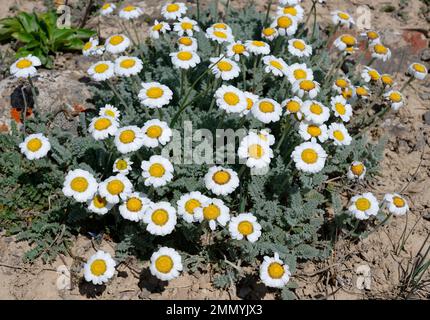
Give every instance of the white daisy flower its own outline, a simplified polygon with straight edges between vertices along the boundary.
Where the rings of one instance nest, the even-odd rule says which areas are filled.
[[[138,96],[142,105],[151,108],[161,108],[166,105],[172,100],[173,96],[173,92],[166,86],[158,82],[151,82],[145,83],[141,83],[142,88],[139,93]]]
[[[357,44],[357,39],[353,36],[349,34],[343,34],[336,39],[333,44],[341,51],[343,51],[347,49],[348,48],[355,47]]]
[[[380,40],[380,36],[378,32],[371,30],[370,30],[360,34],[362,35],[360,36],[367,38],[370,44],[373,44],[381,42]]]
[[[300,22],[303,18],[304,14],[304,10],[303,9],[300,5],[296,4],[297,5],[287,5],[283,7],[278,7],[277,12],[278,15],[285,15],[293,17],[296,21]]]
[[[41,133],[31,134],[27,136],[23,142],[19,144],[20,152],[25,155],[28,160],[32,160],[39,159],[45,157],[50,150],[51,149],[51,145],[48,138]]]
[[[152,275],[163,281],[168,281],[178,277],[183,268],[181,260],[181,256],[173,249],[166,247],[161,247],[159,250],[153,253],[150,259],[150,271]]]
[[[234,42],[234,37],[230,29],[223,30],[218,28],[211,27],[207,29],[205,34],[208,39],[218,42],[220,44],[225,43],[223,42],[229,43]]]
[[[388,211],[391,213],[395,216],[400,216],[404,215],[409,211],[409,207],[407,201],[400,195],[396,193],[392,194],[386,194],[384,197],[384,202],[387,206]]]
[[[371,193],[365,193],[363,194],[357,195],[351,198],[351,204],[348,209],[351,214],[356,218],[360,220],[365,220],[369,219],[369,217],[378,215],[379,209],[379,205],[378,201],[375,196]]]
[[[170,25],[166,22],[155,20],[154,25],[151,27],[150,32],[150,37],[154,39],[158,39],[160,38],[160,34],[165,34],[166,32],[171,30],[171,29]]]
[[[124,7],[119,11],[119,17],[126,20],[130,20],[135,19],[143,15],[143,10],[140,8],[132,5],[128,5]]]
[[[376,58],[376,59],[384,61],[384,62],[390,59],[391,57],[391,50],[387,47],[380,43],[376,43],[372,45],[371,45],[370,49],[372,56],[372,58]]]
[[[108,79],[114,76],[114,64],[110,61],[100,61],[90,66],[87,72],[93,80],[98,81],[103,81]]]
[[[37,73],[37,71],[36,67],[40,66],[41,62],[39,58],[30,54],[28,56],[19,58],[19,59],[10,66],[10,73],[14,76],[18,78],[26,78],[35,76]]]
[[[99,110],[99,116],[111,117],[112,118],[117,121],[118,121],[120,116],[120,112],[119,109],[109,104],[107,104]]]
[[[143,218],[143,222],[147,224],[146,230],[150,233],[154,235],[164,236],[170,234],[174,229],[176,225],[177,221],[176,211],[174,207],[172,207],[170,203],[163,201],[162,202],[150,203],[144,214]]]
[[[172,136],[172,131],[166,122],[161,121],[157,119],[146,121],[142,129],[144,133],[143,141],[145,146],[149,148],[154,148],[160,145],[164,145],[170,141]]]
[[[104,16],[108,16],[109,15],[116,9],[116,5],[113,3],[107,3],[103,4],[100,10],[100,14]]]
[[[126,175],[131,171],[133,162],[127,157],[123,158],[120,158],[115,161],[113,167],[113,172],[121,173],[122,174]]]
[[[348,179],[352,180],[356,179],[360,180],[364,179],[366,172],[366,167],[363,162],[357,161],[353,161],[350,166],[348,170],[347,175]]]
[[[126,36],[122,34],[116,34],[118,35],[113,35],[106,39],[105,46],[105,51],[114,54],[123,53],[130,45],[130,39]]]
[[[240,90],[233,86],[227,85],[223,85],[217,89],[215,93],[216,103],[218,107],[224,110],[228,113],[240,113],[247,109],[247,105],[248,101],[244,93]]]
[[[221,22],[217,22],[210,26],[215,30],[222,30],[227,32],[232,33],[232,30],[230,26],[229,26],[225,23]]]
[[[308,100],[303,103],[301,109],[306,120],[306,121],[311,122],[317,124],[322,124],[328,120],[330,116],[330,112],[329,109],[319,102],[314,100]]]
[[[333,12],[331,12],[332,18],[332,22],[336,25],[341,25],[345,26],[349,28],[354,24],[355,24],[354,20],[348,13],[337,10]]]
[[[212,72],[215,76],[215,78],[222,78],[222,80],[227,81],[235,78],[239,76],[240,71],[240,67],[237,64],[237,63],[227,58],[220,58],[223,56],[219,56],[221,57],[210,58],[211,66],[213,66],[212,68]]]
[[[246,159],[246,165],[251,168],[255,168],[260,169],[266,167],[270,164],[271,160],[274,156],[272,149],[270,147],[269,143],[260,138],[257,134],[251,132],[241,140],[239,147],[237,152],[240,159]]]
[[[254,94],[246,91],[242,93],[245,95],[245,96],[247,103],[246,109],[243,110],[241,114],[243,115],[247,115],[258,101],[260,99],[259,96]]]
[[[173,179],[174,168],[171,162],[167,159],[161,156],[157,155],[152,155],[148,161],[142,161],[141,166],[142,170],[142,175],[145,179],[145,186],[152,186],[156,188],[165,185]]]
[[[203,216],[204,220],[208,221],[211,230],[215,230],[217,225],[218,224],[224,227],[230,219],[229,208],[225,206],[223,201],[215,198],[216,199],[210,199],[201,207],[195,209],[196,214]]]
[[[87,282],[91,282],[95,285],[100,285],[104,283],[108,282],[108,280],[114,276],[116,263],[109,254],[103,251],[99,250],[93,255],[87,261],[84,266],[84,277]]]
[[[381,76],[381,80],[384,86],[389,87],[393,87],[395,84],[395,82],[393,78],[390,74],[382,74]]]
[[[281,104],[281,109],[285,110],[285,114],[290,115],[297,115],[300,120],[302,118],[302,114],[301,110],[303,103],[301,99],[297,97],[292,97],[294,98],[284,100]]]
[[[91,37],[88,42],[85,43],[82,49],[82,54],[85,56],[90,56],[99,55],[103,54],[104,48],[105,47],[99,46],[99,42],[98,38]]]
[[[423,64],[417,63],[412,63],[409,67],[408,69],[408,73],[415,78],[420,80],[424,80],[428,73],[428,69]]]
[[[321,171],[324,167],[327,156],[327,154],[323,148],[319,144],[315,142],[305,142],[295,147],[295,148],[291,155],[295,163],[297,169],[309,173],[316,173]]]
[[[299,125],[299,135],[306,141],[310,140],[314,142],[317,140],[321,143],[325,142],[328,138],[328,130],[326,125],[324,124],[319,125],[315,124],[305,121],[301,121]]]
[[[237,240],[241,240],[245,238],[252,243],[256,242],[261,235],[261,225],[257,222],[257,218],[253,214],[249,213],[242,213],[235,217],[232,217],[229,223],[229,231],[232,238]]]
[[[123,202],[119,207],[119,212],[121,216],[125,219],[137,222],[143,220],[146,211],[149,207],[152,202],[144,194],[137,192],[129,193],[126,198]]]
[[[263,41],[255,40],[246,40],[245,43],[246,48],[249,52],[257,55],[262,54],[262,55],[266,55],[270,54],[270,45]]]
[[[201,208],[206,205],[210,199],[199,192],[195,191],[182,195],[177,202],[178,211],[178,215],[182,216],[185,221],[189,223],[197,222],[201,222],[203,219],[202,211],[197,212],[196,208]]]
[[[140,149],[143,145],[143,133],[139,127],[135,126],[128,126],[120,128],[116,131],[114,142],[116,147],[119,152],[123,154],[136,151]]]
[[[119,123],[113,118],[108,116],[100,116],[92,119],[90,123],[88,128],[88,132],[92,134],[93,138],[96,140],[103,140],[109,137],[110,136],[114,136],[117,131],[119,127]]]
[[[275,252],[273,257],[264,256],[264,260],[260,267],[260,278],[265,285],[269,287],[280,288],[284,287],[289,281],[291,274],[288,265],[283,262],[279,257],[279,253]]]
[[[236,41],[227,45],[226,50],[226,55],[231,58],[238,62],[242,56],[247,57],[249,57],[249,53],[247,50],[245,45],[240,41]]]
[[[301,99],[306,93],[310,97],[308,98],[314,99],[318,94],[320,90],[320,85],[317,81],[309,80],[305,79],[307,80],[298,80],[293,84],[292,89],[293,93],[297,94]]]
[[[175,68],[179,68],[184,69],[194,68],[195,66],[201,62],[201,60],[199,56],[196,52],[188,50],[189,51],[183,50],[182,51],[171,53],[170,54],[172,62]]]
[[[270,146],[271,146],[275,143],[275,139],[274,135],[270,134],[270,129],[265,129],[267,128],[260,130],[257,134],[259,138],[265,142]]]
[[[95,194],[93,198],[87,201],[88,210],[94,213],[101,215],[105,215],[113,206],[113,204],[109,203],[106,199],[97,194]]]
[[[164,5],[161,10],[161,13],[165,19],[170,20],[175,20],[181,17],[186,13],[187,9],[186,5],[183,3],[177,2],[173,2]]]
[[[227,195],[233,192],[239,185],[239,179],[237,174],[233,169],[226,168],[219,166],[214,166],[209,169],[204,178],[206,188],[212,192],[217,195]]]
[[[273,75],[281,77],[287,75],[289,67],[288,66],[285,61],[281,58],[276,58],[276,57],[272,55],[268,55],[263,57],[263,63],[266,65],[265,70],[266,73],[272,73]]]
[[[98,188],[98,192],[102,198],[103,197],[110,203],[116,204],[120,202],[121,198],[123,200],[127,199],[127,196],[133,191],[133,187],[131,182],[125,175],[121,174],[117,174],[108,178],[99,184]]]
[[[356,94],[355,90],[353,86],[349,87],[348,87],[342,90],[340,93],[346,100],[349,100],[353,98]]]
[[[63,185],[62,191],[66,197],[72,197],[78,202],[85,202],[93,198],[97,191],[98,185],[97,181],[92,174],[87,171],[80,169],[76,169],[68,172],[65,178]]]
[[[177,40],[178,46],[180,51],[197,51],[198,47],[198,44],[196,39],[192,37],[187,37],[183,36],[185,37],[181,37]]]
[[[399,91],[392,90],[384,94],[385,99],[390,103],[392,109],[397,112],[400,108],[404,106],[404,98],[401,92]]]
[[[366,86],[358,86],[354,88],[354,90],[355,94],[358,98],[366,100],[369,99],[369,98],[371,94],[369,88]]]
[[[337,78],[333,84],[332,88],[338,93],[340,94],[345,89],[351,87],[351,82],[349,79],[345,78]]]
[[[339,146],[346,145],[350,145],[352,141],[352,137],[349,134],[344,124],[338,123],[332,123],[328,128],[328,132],[329,138],[333,140],[335,145]]]
[[[280,15],[276,17],[271,25],[272,28],[277,28],[278,31],[280,35],[285,36],[283,35],[291,36],[295,34],[297,30],[298,26],[296,19],[290,15]]]
[[[138,58],[134,57],[120,56],[122,57],[118,57],[115,61],[115,73],[120,76],[128,77],[134,75],[136,75],[142,70],[143,66],[143,62]]]
[[[380,75],[378,71],[372,68],[365,66],[361,73],[361,76],[365,82],[375,82],[379,80],[380,79]]]
[[[277,29],[275,28],[269,27],[262,29],[261,37],[264,39],[268,41],[272,41],[278,37],[279,35],[279,33]]]
[[[346,99],[342,96],[331,97],[331,108],[333,111],[335,116],[340,118],[345,122],[349,122],[352,115],[352,109],[351,105],[347,103]]]
[[[314,80],[314,77],[312,69],[308,68],[306,64],[302,63],[303,64],[295,63],[288,67],[287,74],[288,79],[291,84],[293,84],[297,81],[306,80]]]
[[[197,21],[190,19],[187,17],[184,18],[179,18],[177,23],[176,21],[174,24],[174,31],[178,33],[179,36],[183,36],[185,35],[189,36],[193,36],[194,32],[199,32],[200,30]]]
[[[278,103],[272,99],[265,98],[260,100],[252,107],[251,111],[254,117],[264,123],[276,122],[280,120],[280,117],[282,113],[282,109],[279,103]]]
[[[289,40],[288,41],[288,52],[294,56],[301,57],[310,57],[312,54],[312,46],[307,44],[304,40],[300,39],[291,39]]]

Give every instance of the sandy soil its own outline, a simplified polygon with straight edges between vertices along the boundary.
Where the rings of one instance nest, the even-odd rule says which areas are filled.
[[[430,154],[429,150],[430,122],[430,78],[425,82],[418,83],[405,91],[409,106],[400,110],[399,115],[388,117],[380,127],[372,132],[374,139],[387,134],[388,140],[380,178],[365,185],[356,185],[354,191],[371,190],[381,199],[386,192],[402,192],[408,199],[411,209],[407,217],[395,218],[359,242],[339,241],[330,259],[321,263],[308,262],[300,265],[293,279],[298,285],[295,294],[302,299],[336,299],[393,298],[397,294],[406,270],[411,267],[422,243],[430,231]],[[38,261],[31,265],[22,263],[22,256],[29,246],[25,243],[16,243],[13,238],[0,235],[0,299],[85,299],[89,298],[104,299],[207,299],[272,298],[273,294],[258,286],[238,286],[222,292],[211,287],[208,274],[184,275],[166,284],[162,283],[151,277],[145,264],[132,259],[119,267],[119,274],[107,287],[97,288],[81,281],[80,261],[67,256],[60,256],[52,264],[44,265]],[[361,4],[370,9],[373,26],[383,31],[385,41],[393,50],[395,63],[380,67],[382,71],[395,72],[397,83],[405,82],[404,67],[408,62],[419,59],[422,49],[428,46],[429,19],[426,21],[422,3],[417,0],[410,0],[408,7],[403,10],[407,13],[406,21],[392,13],[382,13],[380,9],[389,4],[399,7],[399,1],[379,1],[358,0],[352,1],[328,0],[329,4],[318,15],[323,25],[329,21],[329,12],[337,8],[345,9],[354,14]],[[74,240],[73,255],[88,257],[96,250],[89,239],[80,236]],[[26,1],[0,0],[0,7],[7,8],[16,5],[27,10],[41,7],[41,1]],[[370,287],[362,290],[357,288],[358,275],[357,268],[370,268]],[[149,17],[159,11],[160,4],[153,0],[144,2]],[[62,64],[64,69],[76,67],[75,56],[65,56]],[[101,246],[103,250],[113,253],[115,244],[104,240]],[[397,250],[403,234],[411,232],[403,250]],[[429,287],[412,298],[430,298]],[[115,29],[115,24],[109,23],[101,28],[107,34]],[[10,14],[13,11],[1,10],[0,17]],[[88,25],[97,26],[97,20],[91,19]],[[308,10],[310,1],[305,1],[304,7]],[[240,5],[243,1],[235,1],[235,5]]]

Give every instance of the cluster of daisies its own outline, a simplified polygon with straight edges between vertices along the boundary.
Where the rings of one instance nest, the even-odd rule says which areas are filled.
[[[316,81],[311,67],[305,63],[313,53],[312,46],[302,39],[294,37],[305,14],[299,0],[282,0],[270,25],[261,30],[261,39],[237,40],[230,26],[223,22],[215,23],[204,31],[199,26],[198,22],[184,16],[188,10],[184,4],[175,2],[164,5],[161,12],[166,21],[156,21],[150,30],[150,38],[159,42],[167,32],[175,33],[177,51],[170,54],[173,67],[183,70],[194,68],[202,62],[198,52],[198,43],[195,33],[202,32],[219,50],[218,55],[210,58],[210,70],[215,78],[223,81],[212,97],[220,111],[256,119],[268,128],[251,131],[240,142],[237,154],[249,169],[268,169],[274,154],[275,136],[270,133],[269,125],[285,120],[301,139],[290,155],[297,169],[305,173],[318,173],[324,168],[328,155],[324,148],[329,142],[336,147],[351,145],[352,139],[346,127],[353,114],[353,106],[359,101],[367,101],[373,92],[381,92],[395,111],[404,105],[401,91],[392,90],[395,84],[391,75],[381,75],[369,66],[363,69],[361,76],[366,85],[355,85],[346,75],[340,76],[336,73],[328,88],[329,101],[321,101],[321,84]],[[113,105],[105,105],[91,121],[88,130],[95,140],[113,139],[114,145],[121,157],[115,160],[110,177],[100,182],[91,172],[80,169],[70,170],[65,177],[63,193],[86,205],[89,211],[103,216],[116,206],[123,219],[143,223],[150,234],[164,236],[173,233],[179,217],[188,223],[206,223],[209,228],[227,227],[232,240],[255,242],[261,237],[262,229],[256,216],[248,212],[232,215],[228,206],[221,198],[235,192],[240,187],[240,173],[226,166],[212,166],[203,177],[206,195],[199,191],[183,194],[174,206],[166,201],[154,202],[145,194],[136,190],[128,176],[135,166],[131,159],[134,153],[142,148],[153,149],[168,144],[172,138],[172,130],[167,123],[159,119],[150,119],[141,127],[133,125],[121,126],[121,112]],[[138,76],[143,69],[141,58],[126,55],[133,42],[127,34],[117,34],[107,38],[103,45],[99,45],[99,39],[93,38],[83,47],[83,55],[111,58],[94,63],[87,71],[94,81],[104,81],[116,76],[123,77]],[[265,73],[276,81],[280,78],[291,88],[291,96],[282,101],[256,95],[249,87],[240,89],[227,82],[237,78],[245,71],[241,67],[247,59],[256,59]],[[139,164],[145,187],[158,188],[167,185],[174,179],[175,171],[170,159],[154,154]],[[162,280],[170,280],[178,276],[183,268],[180,254],[172,248],[162,247],[151,256],[150,273]],[[162,108],[170,104],[174,92],[166,85],[154,81],[141,83],[138,94],[140,102],[144,108]],[[273,257],[266,256],[260,267],[260,279],[268,286],[279,288],[285,286],[291,274],[288,267],[275,252]],[[115,274],[115,262],[109,254],[99,251],[86,262],[85,279],[97,285],[107,281]],[[363,220],[377,214],[380,209],[378,201],[372,193],[366,193],[352,197],[349,212],[358,219]],[[46,156],[50,149],[49,140],[41,134],[34,134],[27,137],[19,147],[29,160]],[[376,32],[370,31],[365,34],[374,59],[388,60],[391,56],[389,49],[382,44]],[[403,215],[409,210],[407,202],[400,194],[387,194],[382,202],[392,215]],[[343,34],[333,44],[345,55],[355,53],[357,40],[349,34]],[[295,62],[289,65],[283,58],[272,55],[275,40],[279,37],[288,37],[286,49]],[[127,20],[137,19],[144,11],[136,6],[125,5],[118,11],[119,18]],[[366,169],[364,162],[354,161],[346,174],[349,179],[365,179]],[[338,27],[351,27],[355,23],[347,12],[332,12],[333,23]],[[408,68],[412,79],[423,79],[428,74],[425,66],[415,63]],[[113,14],[117,8],[113,3],[106,3],[100,11],[104,16]],[[283,135],[290,132],[285,129]]]

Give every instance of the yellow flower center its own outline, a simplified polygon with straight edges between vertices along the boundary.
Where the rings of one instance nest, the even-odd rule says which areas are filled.
[[[274,33],[275,35],[276,30],[273,28],[267,28],[263,29],[262,33],[266,36],[268,37],[273,35]]]
[[[166,255],[164,255],[159,257],[158,257],[156,261],[155,262],[155,267],[157,270],[158,271],[162,273],[169,273],[172,269],[174,264],[172,258]]]
[[[264,47],[265,45],[265,43],[264,42],[255,40],[256,41],[252,41],[252,44],[257,47]]]
[[[293,47],[301,51],[303,51],[305,48],[305,43],[304,43],[301,41],[297,40],[293,42]]]
[[[368,92],[367,89],[366,89],[363,87],[357,87],[356,90],[357,95],[362,96],[368,96]]]
[[[344,105],[341,103],[336,103],[335,106],[336,111],[341,115],[345,115],[346,111],[345,105]]]
[[[277,24],[279,28],[285,29],[291,26],[292,22],[292,19],[287,16],[282,16],[277,19]]]
[[[250,98],[246,98],[247,102],[247,110],[249,110],[253,107],[254,103],[252,99]]]
[[[213,26],[214,29],[221,29],[225,30],[227,29],[227,25],[223,23],[215,23]]]
[[[91,269],[91,273],[96,276],[100,276],[104,274],[106,272],[107,268],[106,262],[105,261],[101,259],[97,259],[92,262],[90,269]]]
[[[271,278],[275,279],[279,279],[283,276],[285,271],[283,266],[279,263],[278,262],[274,262],[270,264],[268,268],[268,273]]]
[[[345,138],[343,132],[339,130],[337,130],[333,132],[333,135],[335,139],[339,141],[343,141]]]
[[[253,144],[248,147],[248,153],[249,157],[256,159],[260,159],[264,154],[264,150],[262,146],[258,144]]]
[[[350,35],[344,35],[342,36],[341,37],[341,41],[347,45],[348,46],[354,46],[356,44],[356,40],[355,37],[354,37]]]
[[[105,10],[111,7],[111,4],[109,3],[107,3],[103,5],[102,8],[104,10]]]
[[[346,99],[348,99],[352,97],[353,93],[352,89],[350,88],[344,88],[342,91],[342,96]]]
[[[288,6],[283,8],[283,13],[285,14],[289,14],[293,16],[296,16],[297,15],[297,11],[295,7],[293,6]]]
[[[187,51],[182,51],[177,54],[177,58],[183,61],[187,61],[192,59],[193,56],[192,53],[191,53]]]
[[[158,163],[155,163],[151,165],[149,169],[149,172],[152,177],[160,178],[161,177],[165,174],[165,169],[163,165]]]
[[[361,211],[365,211],[369,209],[371,206],[371,204],[369,200],[363,197],[362,197],[358,199],[357,199],[355,203],[356,208]]]
[[[286,109],[291,113],[298,113],[296,112],[300,111],[301,106],[300,103],[294,100],[290,100],[286,105]]]
[[[133,212],[137,212],[141,210],[143,206],[141,199],[134,197],[130,198],[129,198],[126,203],[127,210]]]
[[[85,192],[87,189],[89,185],[89,184],[86,178],[82,177],[76,177],[71,181],[70,186],[73,191],[80,192]]]
[[[42,146],[42,143],[40,139],[38,138],[33,138],[27,142],[27,149],[33,152],[35,152],[39,150]]]
[[[343,12],[339,12],[338,14],[339,15],[337,16],[343,20],[349,20],[350,16],[347,14]]]
[[[270,61],[271,66],[272,66],[277,69],[282,70],[284,69],[282,64],[278,61],[277,60],[274,60]]]
[[[242,235],[246,236],[252,234],[254,230],[253,225],[251,222],[247,221],[241,221],[238,225],[238,230]]]
[[[87,41],[83,47],[83,50],[86,51],[92,48],[92,42],[88,41],[88,43]]]
[[[120,142],[124,143],[125,144],[132,143],[135,139],[135,132],[132,130],[125,130],[120,133],[119,138]]]
[[[193,24],[189,22],[182,22],[181,25],[182,29],[187,30],[191,30],[193,28]]]
[[[402,101],[402,95],[398,92],[392,92],[389,97],[391,101],[395,102],[397,103]]]
[[[163,209],[157,209],[152,213],[151,218],[154,224],[161,226],[165,225],[168,221],[169,220],[169,216],[167,211]]]
[[[127,169],[128,165],[128,162],[127,164],[126,160],[121,159],[116,162],[116,168],[121,171]]]
[[[313,81],[309,80],[304,80],[300,82],[300,89],[307,91],[310,91],[314,89],[315,87],[315,85]]]
[[[162,29],[163,25],[162,23],[159,23],[155,25],[152,27],[153,32],[154,31],[160,31]]]
[[[214,205],[215,204],[211,204],[209,205],[203,209],[203,214],[205,219],[208,220],[214,220],[220,216],[221,212],[221,211],[218,206]]]
[[[361,176],[364,171],[364,165],[361,163],[355,165],[351,165],[351,172],[356,176]]]
[[[221,31],[215,30],[213,33],[214,36],[218,38],[225,39],[227,38],[227,34],[226,33]]]
[[[123,11],[130,12],[135,10],[137,8],[134,6],[130,5],[125,7],[124,6]]]
[[[105,130],[111,126],[111,120],[110,120],[107,118],[101,118],[95,121],[94,128],[99,131]]]
[[[304,149],[302,152],[301,157],[304,162],[308,164],[312,164],[316,163],[318,159],[318,155],[316,151],[312,149],[308,148],[309,149]]]
[[[100,63],[98,64],[94,67],[94,71],[99,74],[101,74],[107,71],[109,68],[108,64],[104,63]]]
[[[179,5],[175,3],[171,3],[173,4],[169,4],[166,8],[167,12],[171,12],[169,13],[175,12],[179,10]]]
[[[108,181],[107,187],[107,191],[112,195],[117,195],[123,192],[125,188],[125,187],[124,183],[120,180],[116,179],[109,182]]]
[[[344,79],[337,79],[335,82],[336,86],[342,88],[346,88],[348,86],[348,82]]]
[[[28,68],[32,66],[32,62],[28,59],[22,59],[16,63],[16,67],[20,69],[23,69]]]
[[[241,53],[245,52],[245,46],[241,44],[236,44],[234,45],[233,45],[232,49],[235,54],[243,54]]]
[[[163,96],[164,92],[160,87],[151,87],[146,91],[146,95],[150,98],[153,99],[157,99]]]
[[[272,103],[268,101],[262,101],[261,103],[260,101],[259,107],[260,111],[262,111],[264,113],[270,113],[274,112],[275,107],[274,107],[273,103]]]
[[[380,77],[379,73],[375,70],[369,70],[368,73],[371,78],[373,81],[377,81]]]
[[[199,200],[195,199],[189,199],[185,204],[185,209],[189,214],[193,214],[195,209],[201,206],[201,204]]]
[[[223,185],[229,182],[231,178],[231,176],[229,172],[221,170],[215,173],[212,178],[217,184],[222,185]]]
[[[225,102],[229,105],[232,106],[236,105],[238,104],[240,100],[238,95],[232,92],[226,92],[223,97]]]
[[[163,131],[161,127],[157,125],[153,125],[147,128],[146,135],[151,138],[155,139],[160,137]]]
[[[374,49],[375,53],[380,54],[387,54],[388,50],[384,45],[380,44],[376,44],[374,47]]]
[[[229,62],[225,61],[220,61],[217,65],[219,70],[223,72],[227,72],[232,70],[233,66]]]
[[[296,80],[306,79],[307,75],[306,71],[301,69],[295,69],[293,73]]]
[[[115,35],[110,38],[109,43],[112,45],[117,45],[121,44],[124,40],[124,37],[121,35]]]
[[[133,59],[123,59],[125,60],[121,61],[120,66],[123,68],[128,69],[134,67],[136,65],[136,61]]]
[[[313,103],[310,107],[310,111],[314,114],[319,115],[323,113],[323,109],[322,108],[319,104]]]
[[[427,72],[426,71],[426,70],[425,66],[424,66],[420,64],[415,63],[414,65],[413,63],[413,69],[418,72],[423,73]]]
[[[96,195],[93,199],[93,205],[97,208],[99,209],[104,208],[106,207],[107,203],[106,199],[100,196],[101,195]]]
[[[387,85],[392,85],[394,81],[392,77],[389,75],[382,75],[381,78],[382,82]]]
[[[190,38],[186,37],[182,37],[178,40],[179,44],[187,46],[191,46],[193,43],[193,42]]]
[[[322,131],[319,126],[313,125],[309,125],[307,129],[308,134],[309,134],[313,137],[317,137],[321,135]]]
[[[378,38],[379,38],[379,37],[378,33],[377,33],[373,31],[368,31],[367,33],[367,37],[372,40],[374,40]]]
[[[405,206],[405,201],[401,197],[395,196],[393,198],[393,203],[396,207],[400,208]]]

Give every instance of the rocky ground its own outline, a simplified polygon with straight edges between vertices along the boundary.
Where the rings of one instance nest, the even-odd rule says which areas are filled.
[[[430,154],[429,150],[430,128],[430,77],[425,82],[418,83],[404,91],[409,104],[396,115],[388,117],[371,135],[375,140],[385,134],[388,138],[380,177],[366,185],[357,185],[354,190],[370,189],[381,199],[386,192],[402,192],[407,198],[412,210],[407,217],[394,218],[359,242],[338,241],[330,260],[320,263],[308,262],[301,265],[292,279],[298,284],[297,297],[303,299],[333,299],[394,298],[398,292],[403,280],[413,264],[423,242],[430,231]],[[131,260],[119,267],[119,274],[108,287],[98,288],[82,283],[75,273],[77,262],[68,256],[61,256],[53,263],[44,266],[39,260],[32,265],[22,263],[22,256],[29,246],[24,242],[15,242],[13,238],[0,235],[0,299],[84,299],[88,298],[105,299],[207,299],[272,298],[273,294],[257,284],[247,284],[222,291],[212,288],[208,274],[184,275],[165,286],[150,276],[146,264]],[[390,63],[376,65],[381,71],[395,74],[398,84],[406,81],[405,69],[409,62],[423,60],[428,65],[430,59],[429,42],[430,9],[418,0],[401,1],[337,0],[327,0],[328,4],[319,13],[318,19],[323,25],[329,22],[329,12],[335,9],[347,10],[355,16],[360,14],[363,9],[369,10],[372,27],[382,32],[385,44],[391,48],[394,56]],[[85,104],[90,95],[81,78],[91,60],[77,55],[66,54],[57,58],[55,71],[41,71],[38,86],[44,104],[53,110],[69,105]],[[6,130],[10,124],[10,95],[18,83],[15,79],[7,78],[0,82],[0,129]],[[18,8],[30,11],[43,8],[43,1],[0,0],[0,18],[11,14]],[[73,254],[80,256],[90,256],[95,249],[91,241],[80,235],[74,241]],[[157,1],[150,0],[138,3],[146,10],[148,20],[157,17],[162,4]],[[114,21],[101,22],[100,29],[104,37],[117,29]],[[430,298],[430,288],[426,288],[411,298]],[[114,244],[104,240],[100,248],[112,253]],[[90,18],[88,27],[97,28],[99,22],[97,18]],[[403,250],[399,250],[399,243],[409,234]],[[143,22],[141,30],[143,37],[146,33],[147,27]],[[366,280],[364,288],[360,287],[363,272]],[[246,1],[230,1],[237,7]],[[257,1],[257,5],[263,9],[265,1]],[[304,1],[304,7],[309,10],[309,1]],[[61,125],[69,122],[65,119],[59,119]],[[390,12],[390,6],[395,8],[395,12]],[[406,3],[405,8],[399,3]]]

